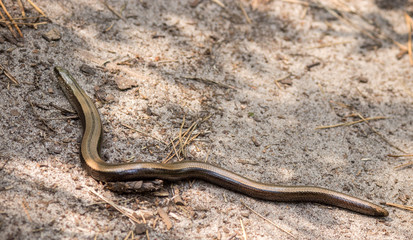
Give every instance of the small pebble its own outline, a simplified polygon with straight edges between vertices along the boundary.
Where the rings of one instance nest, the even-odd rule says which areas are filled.
[[[10,111],[10,114],[13,116],[19,116],[20,114],[18,110],[14,109]]]
[[[358,77],[357,80],[361,83],[368,83],[368,79],[365,77]]]
[[[46,33],[43,34],[42,37],[49,42],[53,41],[57,41],[61,39],[61,34],[59,30],[55,28],[52,29]]]
[[[94,68],[91,67],[85,64],[82,64],[80,67],[80,71],[86,74],[87,75],[94,75],[95,73],[95,72]]]
[[[248,210],[244,210],[242,211],[241,212],[241,216],[248,218],[250,214],[250,211]]]
[[[138,224],[137,223],[134,231],[136,235],[140,235],[145,233],[147,229],[147,228],[146,224],[142,223]]]

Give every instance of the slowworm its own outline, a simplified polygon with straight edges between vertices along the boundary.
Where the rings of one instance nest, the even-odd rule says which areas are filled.
[[[80,148],[80,157],[83,166],[94,179],[105,182],[126,181],[130,181],[156,178],[171,181],[176,181],[186,179],[200,179],[255,198],[273,201],[288,202],[314,202],[339,207],[363,214],[376,217],[383,217],[388,216],[388,212],[383,208],[370,202],[345,194],[324,188],[312,186],[289,186],[268,184],[257,182],[227,170],[207,163],[192,161],[185,161],[168,164],[141,162],[113,164],[105,162],[99,155],[100,147],[102,139],[102,126],[100,117],[97,109],[92,101],[67,70],[56,66],[55,71],[60,85],[66,96],[77,112],[82,122],[83,128],[83,135]]]

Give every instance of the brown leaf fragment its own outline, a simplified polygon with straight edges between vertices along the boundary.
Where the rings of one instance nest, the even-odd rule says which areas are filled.
[[[154,218],[154,213],[152,211],[146,210],[137,210],[132,213],[133,217],[137,218],[135,219],[140,219],[140,218],[144,219],[146,220],[144,221],[149,220]]]
[[[158,213],[162,220],[165,224],[168,230],[170,230],[172,227],[172,223],[169,217],[165,211],[161,208],[158,208]]]
[[[159,190],[161,191],[157,191],[153,193],[154,196],[161,197],[169,197],[169,192],[165,190]]]
[[[289,78],[284,79],[279,81],[282,85],[283,84],[291,86],[293,84],[293,80]]]
[[[193,8],[197,7],[202,1],[203,0],[192,0],[194,1],[190,2],[190,7]]]
[[[174,186],[174,195],[173,199],[175,204],[178,205],[184,206],[185,204],[179,193],[179,190],[177,186]]]
[[[115,83],[116,83],[119,90],[125,90],[130,89],[137,86],[137,83],[134,81],[132,79],[119,76],[118,75],[115,79]]]

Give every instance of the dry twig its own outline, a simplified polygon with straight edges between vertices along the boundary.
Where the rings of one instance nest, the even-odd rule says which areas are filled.
[[[306,6],[314,6],[314,4],[311,4],[307,2],[299,0],[280,0],[283,2],[295,4],[298,4]]]
[[[413,212],[413,206],[409,206],[393,203],[387,203],[386,201],[385,205],[395,207],[401,209],[407,210]]]
[[[38,24],[39,25],[47,24],[47,22],[26,22],[24,21],[30,20],[39,21],[39,18],[47,18],[47,17],[44,12],[31,1],[29,0],[28,1],[33,8],[38,12],[42,15],[41,16],[27,17],[24,7],[24,6],[21,0],[17,0],[17,4],[20,9],[20,10],[22,17],[15,17],[14,19],[8,11],[2,0],[0,0],[0,6],[8,18],[7,20],[3,14],[1,10],[0,13],[0,23],[4,23],[9,29],[9,30],[15,39],[19,39],[14,29],[14,27],[17,31],[20,38],[23,39],[23,35],[18,25],[23,26],[31,26],[36,29],[37,29]],[[23,20],[23,22],[15,22],[19,20]]]
[[[247,238],[244,225],[242,219],[240,219],[240,222],[243,234],[241,235],[243,235],[243,239],[246,240],[247,240]]]
[[[6,22],[6,26],[10,29],[9,30],[12,34],[14,38],[17,38],[17,36],[15,32],[10,23]],[[6,19],[2,12],[0,10],[0,14],[1,20],[6,21]]]
[[[393,144],[388,140],[379,132],[373,127],[372,127],[366,119],[367,118],[365,118],[359,113],[356,114],[368,125],[371,130],[375,133],[384,141],[389,145],[394,148],[404,153],[406,153],[406,152]]]
[[[232,89],[236,90],[236,87],[217,82],[212,80],[199,77],[183,76],[181,77],[188,80],[192,80],[202,82],[206,84],[213,84],[223,88]]]
[[[327,43],[316,46],[305,48],[308,49],[312,49],[321,48],[333,46],[344,44],[350,43],[353,41],[344,41],[340,42],[332,43]]]
[[[413,165],[413,161],[406,163],[395,167],[395,169],[400,169],[411,166]]]
[[[291,76],[293,75],[290,73],[289,74],[285,76],[274,80],[274,82],[280,90],[281,88],[282,90],[280,83],[278,83],[290,77]]]
[[[141,217],[145,225],[146,224],[147,224],[146,220],[142,212],[140,212]],[[149,236],[149,232],[147,228],[146,229],[145,231],[147,239],[149,240],[150,239]]]
[[[19,83],[15,77],[5,68],[4,69],[3,65],[0,64],[0,74],[3,74],[14,83],[14,84],[19,85]]]
[[[90,188],[86,186],[87,189],[94,194],[113,207],[121,213],[126,216],[133,221],[137,223],[141,223],[140,222],[135,216],[136,216],[136,211],[133,211],[133,210],[116,204],[112,201],[106,198],[91,188]]]
[[[22,16],[25,17],[26,16],[23,4],[21,1],[22,0],[18,0],[17,2],[21,11]]]
[[[33,222],[27,209],[26,203],[23,199],[22,204],[22,206],[25,213],[29,221],[29,222]]]
[[[406,13],[405,14],[405,18],[406,24],[408,28],[408,47],[407,49],[409,57],[410,64],[413,65],[412,47],[412,35],[413,21],[410,16]]]
[[[372,117],[359,120],[351,122],[342,123],[333,125],[325,126],[319,126],[314,129],[325,129],[338,127],[343,126],[347,126],[363,122],[373,120],[387,119],[387,117],[381,116],[377,117]]]
[[[227,8],[226,7],[220,0],[212,0],[212,1],[223,8]]]
[[[108,9],[109,10],[119,18],[126,22],[126,19],[117,11],[106,2],[107,1],[102,1],[102,2]]]
[[[271,224],[283,232],[288,234],[290,236],[294,238],[295,239],[297,238],[289,231],[279,226],[275,223],[269,219],[260,214],[253,209],[247,205],[242,201],[241,200],[241,204],[251,211],[252,212],[258,216]]]
[[[7,10],[5,6],[2,1],[3,0],[0,0],[0,5],[5,13],[16,29],[20,37],[23,38],[23,35],[20,29],[17,24],[16,25],[13,19]],[[4,16],[1,17],[4,18]]]
[[[408,167],[413,165],[413,161],[410,161],[410,162],[396,166],[397,167],[393,168],[398,170],[403,168]],[[403,157],[413,157],[413,154],[404,154],[398,155],[390,154],[387,156],[396,158]]]
[[[33,4],[35,3],[30,0],[27,0],[32,7],[44,17],[47,17],[45,13],[38,7],[36,6],[38,5]]]
[[[193,134],[196,129],[199,125],[199,123],[203,122],[209,119],[212,115],[207,116],[207,117],[199,119],[193,123],[191,125],[186,131],[182,132],[184,120],[182,124],[181,125],[180,130],[178,134],[178,136],[171,140],[171,144],[172,148],[162,162],[162,163],[166,163],[170,161],[175,155],[178,159],[179,162],[181,158],[181,153],[185,158],[185,147],[187,146],[198,137],[201,133]]]
[[[40,22],[34,23],[18,22],[13,22],[15,24],[20,25],[32,26],[36,28],[39,25],[43,25],[48,23],[46,22]],[[0,20],[0,23],[10,24],[12,23],[11,21],[5,20]]]
[[[394,158],[401,157],[413,157],[413,154],[408,154],[396,155],[390,154],[387,156],[392,157],[396,157]]]
[[[243,6],[241,1],[239,0],[239,6],[243,14],[246,19],[246,20],[250,25],[252,22],[245,9]]]

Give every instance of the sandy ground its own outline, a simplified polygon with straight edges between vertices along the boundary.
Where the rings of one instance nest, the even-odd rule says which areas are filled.
[[[391,158],[387,154],[404,154],[396,148],[413,153],[413,69],[406,55],[397,60],[400,49],[388,40],[374,40],[362,32],[361,28],[388,36],[404,44],[409,40],[403,10],[413,10],[411,1],[345,1],[347,5],[338,5],[338,1],[324,1],[326,5],[341,11],[354,10],[360,15],[347,14],[357,27],[335,17],[324,9],[276,1],[253,7],[246,1],[241,2],[251,21],[246,20],[238,1],[223,0],[225,8],[209,0],[202,1],[195,7],[190,7],[195,1],[160,1],[137,0],[109,1],[110,6],[122,13],[123,20],[114,15],[101,1],[57,1],[45,0],[36,2],[52,21],[36,29],[22,28],[25,42],[13,43],[6,36],[0,39],[0,61],[21,84],[13,85],[4,75],[0,75],[0,168],[0,239],[123,239],[132,233],[138,239],[244,239],[243,226],[247,239],[294,239],[245,207],[242,202],[299,239],[410,239],[413,234],[413,213],[387,206],[389,217],[378,219],[332,207],[309,203],[281,203],[256,200],[198,180],[164,184],[159,191],[135,194],[120,194],[112,192],[86,174],[79,161],[80,122],[58,108],[72,109],[58,86],[52,70],[54,66],[62,66],[68,69],[96,103],[103,119],[105,140],[103,144],[103,156],[111,162],[138,161],[161,162],[171,149],[164,143],[178,135],[184,118],[183,131],[201,117],[212,116],[194,132],[201,134],[186,148],[187,158],[212,163],[262,182],[292,185],[317,185],[353,195],[376,203],[389,202],[412,206],[412,168],[394,169],[399,165],[409,162],[408,158]],[[122,206],[144,214],[149,233],[97,197],[91,189]],[[330,125],[359,120],[358,113],[366,118],[383,116],[387,119],[322,130],[316,130],[317,126]],[[61,40],[48,42],[43,35],[54,28],[61,34]],[[176,187],[179,191],[185,206],[175,204],[172,191]],[[169,230],[165,221],[157,212],[163,209],[173,225]],[[127,82],[132,86],[128,90],[119,90],[121,84]],[[1,27],[2,36],[10,35],[6,27]],[[38,15],[24,0],[31,15]],[[382,139],[373,129],[377,130],[388,142]]]

